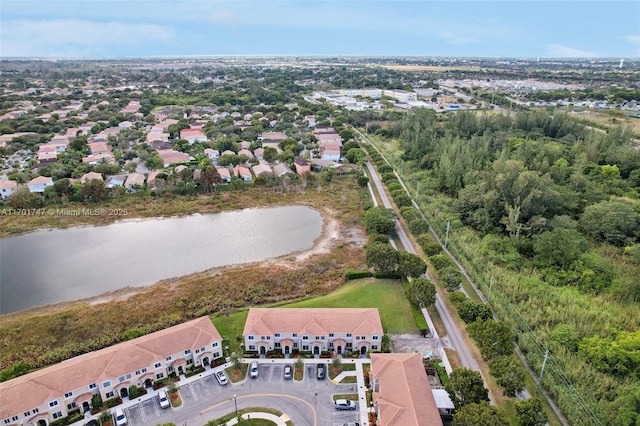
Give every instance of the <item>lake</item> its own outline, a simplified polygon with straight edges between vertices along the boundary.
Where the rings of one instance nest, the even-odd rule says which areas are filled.
[[[160,218],[125,221],[104,226],[35,231],[31,233],[0,240],[0,315],[37,306],[91,297],[124,288],[149,285],[164,279],[182,276],[216,267],[259,261],[311,248],[321,233],[323,221],[319,212],[311,208],[302,206],[248,209],[239,211],[171,218]]]

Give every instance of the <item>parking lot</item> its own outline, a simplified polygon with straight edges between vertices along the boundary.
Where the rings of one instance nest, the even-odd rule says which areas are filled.
[[[236,405],[238,409],[254,407],[269,407],[287,414],[296,426],[314,425],[314,418],[317,425],[340,426],[346,422],[361,422],[358,411],[337,411],[331,395],[340,394],[357,393],[357,384],[334,385],[328,378],[321,380],[316,379],[316,368],[314,363],[306,366],[303,381],[285,380],[283,361],[270,363],[263,359],[259,366],[259,376],[253,379],[248,377],[239,383],[221,386],[214,377],[211,370],[189,379],[177,383],[183,402],[182,407],[161,409],[155,391],[124,408],[130,426],[149,424],[173,423],[180,425],[204,425],[208,421],[234,412]]]

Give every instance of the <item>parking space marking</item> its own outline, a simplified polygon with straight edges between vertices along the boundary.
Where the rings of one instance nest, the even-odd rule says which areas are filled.
[[[198,402],[198,397],[197,392],[194,391],[193,387],[193,383],[189,383],[189,387],[196,402],[197,400]]]
[[[211,396],[211,395],[210,391],[205,382],[203,379],[200,379],[200,381],[204,389],[204,391],[207,396]]]
[[[139,405],[139,409],[141,413],[141,416],[144,424],[145,422],[146,424],[147,420],[146,415],[144,409],[142,401],[137,404]]]

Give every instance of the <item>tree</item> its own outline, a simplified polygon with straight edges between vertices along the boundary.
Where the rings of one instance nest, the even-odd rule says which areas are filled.
[[[277,153],[277,149],[269,146],[264,148],[263,157],[264,161],[271,162],[275,161]]]
[[[490,308],[485,304],[473,301],[474,300],[467,299],[461,303],[457,309],[458,314],[463,321],[468,324],[473,322],[477,320],[485,321],[491,318],[492,316]]]
[[[459,411],[454,414],[453,419],[452,426],[485,426],[489,425],[494,426],[509,426],[509,422],[503,411],[496,407],[490,405],[486,402],[481,403],[475,403],[462,407]]]
[[[366,153],[359,148],[353,148],[349,150],[348,150],[345,155],[345,159],[348,163],[352,163],[356,164],[362,162],[362,160],[366,157]]]
[[[453,370],[449,377],[449,384],[445,387],[456,407],[458,409],[470,404],[477,404],[485,401],[489,401],[488,391],[484,386],[484,382],[480,373],[474,370],[466,368],[459,368]]]
[[[82,185],[82,196],[85,201],[94,202],[98,202],[105,198],[109,194],[109,189],[105,185],[103,181],[98,179],[92,179],[92,180]]]
[[[456,267],[451,265],[444,268],[438,271],[438,276],[445,287],[449,292],[457,291],[460,287],[462,283],[462,275]],[[432,257],[439,256],[441,255],[435,255]]]
[[[369,178],[366,175],[362,174],[363,175],[359,175],[357,179],[357,182],[360,187],[365,187],[367,186],[369,182]]]
[[[542,409],[542,405],[539,399],[533,397],[526,400],[516,402],[515,405],[516,413],[520,426],[544,426],[547,422],[547,417]]]
[[[216,168],[212,166],[207,166],[201,171],[199,181],[203,187],[205,191],[209,191],[222,182],[222,180]]]
[[[399,253],[391,245],[384,243],[377,242],[369,245],[365,250],[365,260],[368,267],[373,267],[377,272],[386,273],[391,273],[395,272],[398,266],[399,258]]]
[[[574,262],[580,258],[580,256],[588,250],[588,245],[587,241],[581,233],[574,229],[556,228],[551,231],[542,233],[534,238],[533,246],[536,254],[535,263],[541,266],[555,266],[566,270]]]
[[[426,272],[426,263],[418,256],[412,253],[406,252],[401,252],[400,255],[398,267],[398,272],[402,275],[406,277],[410,277],[415,278],[419,277]]]
[[[485,321],[477,320],[469,325],[467,329],[472,338],[476,341],[484,358],[489,361],[499,356],[508,355],[512,353],[514,348],[515,338],[508,326],[503,322],[494,321],[490,319]]]
[[[423,277],[413,278],[408,284],[407,289],[408,297],[410,301],[415,307],[420,308],[426,307],[434,304],[436,300],[436,286],[429,280]]]
[[[525,371],[522,365],[514,355],[507,356],[501,356],[489,362],[489,365],[491,373],[496,379],[497,384],[502,387],[504,391],[504,395],[511,397],[515,397],[517,393],[522,391],[524,389]]]
[[[381,207],[373,207],[365,212],[363,220],[366,232],[369,233],[374,233],[386,235],[392,234],[395,230],[395,217],[392,210]]]
[[[21,209],[38,208],[44,206],[44,199],[40,195],[36,193],[32,193],[26,186],[21,186],[10,196],[8,200],[8,204],[15,209]]]
[[[586,207],[579,221],[579,227],[581,231],[596,241],[603,242],[622,247],[632,240],[640,229],[640,215],[637,203],[622,199],[618,200],[606,201],[595,204]]]

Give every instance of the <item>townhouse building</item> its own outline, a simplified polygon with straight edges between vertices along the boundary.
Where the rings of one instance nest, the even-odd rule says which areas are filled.
[[[182,374],[188,366],[210,365],[213,360],[223,356],[221,336],[207,316],[100,350],[76,357],[55,365],[0,383],[0,418],[3,426],[44,426],[74,410],[89,411],[92,397],[98,393],[105,400],[116,397],[127,397],[129,386],[151,387],[155,381],[166,377],[171,373]]]
[[[351,351],[357,351],[363,354],[369,351],[380,351],[382,347],[383,328],[377,308],[251,308],[243,331],[245,350],[264,354],[272,350],[280,351],[284,354],[289,354],[295,351],[310,352],[317,355],[323,352],[333,352],[341,354]]]

